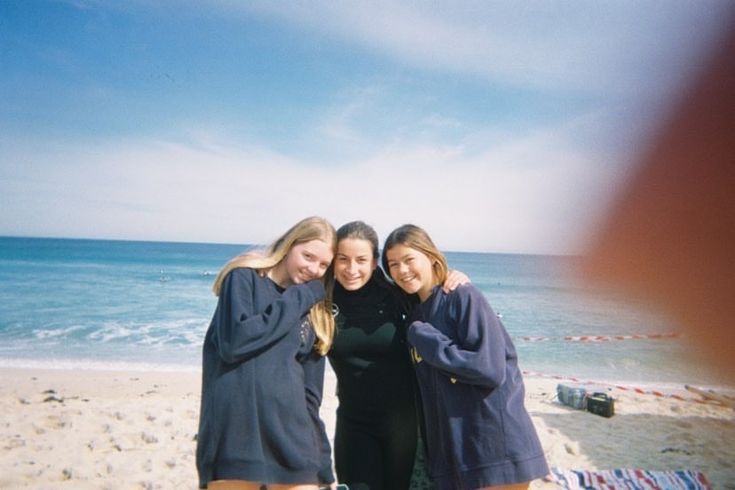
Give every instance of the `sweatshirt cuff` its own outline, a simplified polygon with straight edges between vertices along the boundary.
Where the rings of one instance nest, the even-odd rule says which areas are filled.
[[[318,477],[321,485],[329,485],[335,482],[335,479],[332,471],[330,467],[329,469],[323,470],[318,473]]]
[[[411,345],[415,345],[417,341],[421,340],[420,330],[424,328],[427,324],[425,322],[417,321],[413,321],[409,326],[407,333],[407,340]]]

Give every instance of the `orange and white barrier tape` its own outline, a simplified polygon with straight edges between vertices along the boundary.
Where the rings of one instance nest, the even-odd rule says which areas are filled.
[[[542,373],[529,371],[523,371],[524,376],[539,377],[553,379],[570,381],[581,384],[600,386],[605,386],[623,391],[639,394],[650,395],[657,397],[674,399],[680,401],[689,401],[699,403],[712,403],[712,401],[704,399],[690,397],[675,393],[667,393],[657,390],[613,384],[609,383],[585,380],[573,377],[554,375],[550,375]]]
[[[555,341],[588,342],[602,342],[613,341],[632,340],[655,339],[662,339],[675,338],[679,337],[679,333],[666,333],[662,334],[644,334],[622,335],[591,335],[573,336],[555,337],[533,336],[526,336],[514,337],[517,339],[533,342],[546,341]]]

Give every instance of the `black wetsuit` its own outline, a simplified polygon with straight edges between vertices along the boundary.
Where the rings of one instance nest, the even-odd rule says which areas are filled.
[[[340,310],[336,317],[337,333],[328,358],[337,376],[339,404],[334,445],[337,480],[355,490],[408,489],[417,445],[416,382],[405,339],[405,308],[402,297],[397,288],[386,280],[381,269],[377,269],[368,283],[357,291],[347,291],[338,284],[335,285],[334,302]]]

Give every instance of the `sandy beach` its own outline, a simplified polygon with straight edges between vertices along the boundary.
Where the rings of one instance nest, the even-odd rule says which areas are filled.
[[[149,489],[197,488],[194,452],[199,409],[200,379],[197,372],[128,372],[77,370],[44,370],[1,368],[0,409],[4,417],[0,434],[0,488]],[[615,388],[610,392],[616,399],[615,416],[607,418],[561,405],[556,399],[557,380],[526,375],[527,395],[526,404],[539,432],[550,466],[580,470],[635,468],[650,470],[694,470],[703,472],[714,488],[735,488],[735,410],[713,403],[701,403],[695,394],[689,393],[683,401],[664,394],[641,393]],[[330,372],[326,382],[322,415],[331,434],[337,403],[334,393],[335,381]],[[532,488],[557,488],[553,483],[536,481]]]

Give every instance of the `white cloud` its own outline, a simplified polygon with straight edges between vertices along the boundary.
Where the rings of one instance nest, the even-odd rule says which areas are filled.
[[[464,73],[499,82],[630,95],[644,92],[650,96],[663,89],[678,87],[690,74],[731,11],[731,3],[715,0],[692,2],[683,1],[655,2],[493,2],[473,1],[424,3],[402,1],[352,2],[313,1],[284,3],[263,1],[234,4],[242,8],[275,16],[376,52],[383,53],[410,66]],[[232,2],[214,2],[236,8]]]
[[[576,144],[579,126],[590,123],[578,121],[565,126],[507,138],[503,144],[492,140],[479,150],[476,141],[471,148],[421,142],[387,146],[368,156],[337,166],[320,166],[283,156],[254,145],[240,145],[214,131],[194,131],[189,134],[201,136],[186,143],[164,141],[135,141],[52,147],[27,143],[12,150],[2,172],[3,213],[0,219],[0,233],[34,234],[34,230],[47,235],[241,243],[268,242],[298,219],[314,214],[326,216],[336,225],[359,218],[374,225],[382,238],[396,226],[409,222],[425,226],[442,248],[449,250],[477,250],[545,253],[576,252],[587,226],[610,199],[611,186],[604,185],[605,179],[621,179],[605,169],[607,156]],[[13,217],[27,216],[21,227]]]
[[[431,78],[431,72],[456,74],[470,90],[478,79],[488,94],[532,93],[536,100],[576,100],[579,105],[545,119],[547,108],[521,126],[502,120],[455,111],[429,99],[443,96],[438,90],[413,98],[410,86],[402,86],[401,69],[367,79],[346,76],[331,94],[330,104],[311,108],[298,132],[279,142],[259,129],[256,113],[251,119],[218,121],[216,116],[194,115],[192,120],[212,120],[221,126],[171,129],[177,137],[145,136],[125,140],[53,142],[44,137],[0,136],[0,234],[230,242],[267,242],[299,219],[314,213],[328,217],[336,225],[359,218],[375,225],[382,239],[394,227],[410,221],[425,226],[443,249],[547,253],[577,252],[630,169],[630,162],[659,114],[650,110],[684,80],[731,7],[725,2],[636,2],[427,2],[241,2],[210,0],[232,13],[265,15],[337,43],[324,43],[339,52],[347,44],[351,56],[369,52],[421,70],[407,72],[406,79]],[[598,111],[558,122],[580,108]]]

